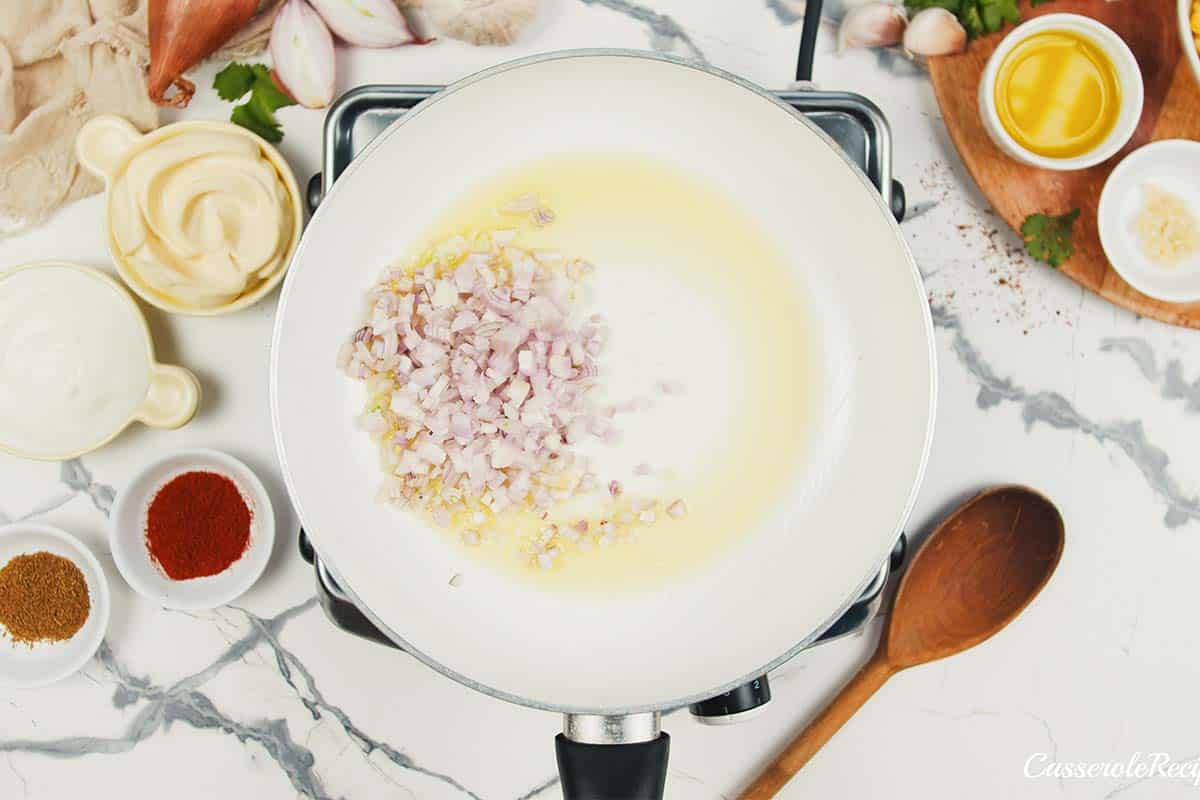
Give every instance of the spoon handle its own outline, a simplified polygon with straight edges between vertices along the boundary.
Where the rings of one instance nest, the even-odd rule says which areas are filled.
[[[881,647],[819,715],[802,731],[797,735],[758,777],[738,796],[739,800],[767,800],[774,797],[783,787],[844,724],[897,670],[887,659]]]

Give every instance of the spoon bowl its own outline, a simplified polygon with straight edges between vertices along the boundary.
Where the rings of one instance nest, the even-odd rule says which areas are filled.
[[[956,509],[927,537],[901,580],[885,632],[873,656],[830,703],[784,750],[740,796],[738,800],[768,800],[785,785],[867,700],[897,671],[961,652],[993,636],[1015,618],[1045,586],[1060,561],[1065,539],[1065,525],[1057,508],[1039,492],[1022,486],[1002,486],[983,491]]]
[[[885,642],[889,662],[900,669],[949,656],[979,644],[1003,628],[1032,601],[1053,574],[1063,550],[1065,527],[1059,511],[1048,499],[1033,490],[1017,486],[1002,486],[982,492],[958,508],[934,530],[908,567],[898,589]]]

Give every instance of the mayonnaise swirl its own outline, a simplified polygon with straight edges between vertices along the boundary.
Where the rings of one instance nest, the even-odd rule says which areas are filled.
[[[160,141],[133,156],[111,184],[110,221],[114,242],[130,268],[145,285],[173,302],[196,308],[224,306],[283,268],[295,224],[287,187],[258,144],[247,136],[213,131],[187,131]]]

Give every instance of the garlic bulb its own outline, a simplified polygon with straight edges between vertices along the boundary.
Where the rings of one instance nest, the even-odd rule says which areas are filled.
[[[274,74],[296,101],[309,108],[324,107],[332,101],[334,93],[335,60],[332,36],[322,19],[304,0],[286,0],[276,16],[271,33],[269,46],[274,68]]]
[[[445,36],[478,45],[506,45],[512,43],[520,33],[535,17],[539,6],[539,0],[424,0],[422,5],[434,29]]]
[[[917,13],[909,23],[903,37],[904,48],[913,55],[927,57],[953,54],[961,52],[965,49],[967,41],[967,32],[952,12],[940,7],[929,7]]]
[[[311,0],[313,6],[334,34],[350,44],[369,47],[391,47],[406,44],[423,42],[410,28],[407,21],[392,0]]]
[[[888,2],[872,2],[852,8],[844,17],[838,32],[838,51],[842,52],[851,48],[871,48],[892,46],[900,43],[904,35],[907,24],[907,17],[904,7]]]

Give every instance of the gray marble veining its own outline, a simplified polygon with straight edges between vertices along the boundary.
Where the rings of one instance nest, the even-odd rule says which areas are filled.
[[[1113,444],[1124,453],[1143,476],[1150,489],[1167,504],[1164,525],[1172,529],[1191,521],[1200,521],[1200,497],[1186,494],[1169,470],[1170,459],[1165,450],[1149,441],[1140,420],[1093,421],[1076,409],[1072,402],[1059,393],[1047,391],[1033,392],[997,375],[968,339],[959,318],[938,304],[930,304],[935,326],[953,333],[952,349],[959,361],[979,385],[976,403],[982,411],[1005,402],[1019,404],[1027,431],[1039,422],[1059,429],[1076,431],[1104,444]]]
[[[707,61],[705,55],[682,26],[671,17],[629,0],[580,0],[583,4],[604,7],[625,15],[646,25],[652,34],[651,44],[652,48],[661,52],[673,52],[677,44],[681,44],[688,50],[687,55],[699,61]]]
[[[280,674],[315,720],[321,719],[323,714],[327,714],[336,722],[366,758],[377,751],[398,767],[430,777],[451,786],[473,800],[481,800],[480,797],[449,776],[420,766],[411,757],[385,742],[373,738],[353,723],[348,714],[341,708],[328,702],[317,686],[313,675],[295,655],[280,643],[276,629],[271,620],[259,617],[243,609],[238,609],[250,622],[252,629],[260,633],[263,641],[272,650]],[[304,687],[297,684],[294,674],[300,677]]]
[[[95,507],[107,517],[116,493],[112,487],[95,481],[90,471],[78,457],[61,463],[60,468],[60,481],[66,488],[65,492],[61,491],[43,500],[39,501],[26,511],[16,515],[0,510],[0,524],[31,520],[61,508],[81,493],[87,495]]]
[[[1190,381],[1186,379],[1182,362],[1178,359],[1170,359],[1161,371],[1153,350],[1149,343],[1137,337],[1106,338],[1101,342],[1100,351],[1114,353],[1123,353],[1133,360],[1139,371],[1146,380],[1158,386],[1162,397],[1168,400],[1183,400],[1184,410],[1189,413],[1200,413],[1200,378]]]
[[[0,752],[30,753],[60,758],[75,758],[88,754],[117,754],[129,752],[156,733],[167,732],[173,723],[180,722],[198,729],[214,730],[233,736],[243,743],[252,741],[260,745],[285,773],[295,790],[315,799],[328,797],[313,767],[315,760],[311,751],[294,741],[284,720],[264,720],[254,724],[237,721],[220,710],[200,689],[204,683],[228,665],[239,660],[264,639],[263,629],[255,628],[231,646],[203,669],[166,687],[156,686],[149,678],[131,674],[120,664],[108,643],[103,643],[96,657],[98,665],[116,684],[112,701],[118,710],[142,702],[146,703],[119,734],[108,737],[90,736],[69,736],[44,740],[24,739],[0,740]],[[277,631],[294,617],[315,606],[315,599],[310,599],[281,613],[269,621],[268,627]]]
[[[230,665],[240,662],[249,652],[263,645],[272,651],[278,673],[315,721],[327,716],[336,723],[365,758],[377,752],[399,768],[431,778],[450,787],[471,800],[483,799],[448,775],[423,767],[401,750],[368,734],[340,707],[326,699],[313,676],[298,657],[280,643],[279,632],[291,620],[316,607],[313,597],[270,618],[262,618],[242,609],[236,609],[249,622],[249,630],[202,669],[167,686],[160,686],[147,677],[133,674],[122,665],[106,641],[96,656],[96,664],[115,685],[111,702],[118,711],[143,704],[121,732],[110,736],[69,736],[46,739],[0,739],[0,753],[22,753],[69,759],[91,754],[113,755],[129,752],[154,735],[167,733],[176,722],[201,730],[211,730],[236,738],[240,743],[257,743],[287,778],[296,792],[314,800],[324,800],[332,797],[322,781],[313,751],[296,741],[285,718],[266,719],[250,722],[237,720],[220,709],[202,689],[208,681]],[[534,797],[557,781],[551,778],[524,794],[523,798]]]
[[[94,506],[106,516],[109,514],[116,492],[111,486],[95,481],[90,470],[86,467],[81,458],[76,458],[62,462],[60,469],[60,481],[74,492],[86,494],[91,500]]]
[[[1156,357],[1149,343],[1142,339],[1135,337],[1115,337],[1103,339],[1099,348],[1102,352],[1111,353],[1122,353],[1130,357],[1145,379],[1152,382],[1157,382],[1159,378]]]

